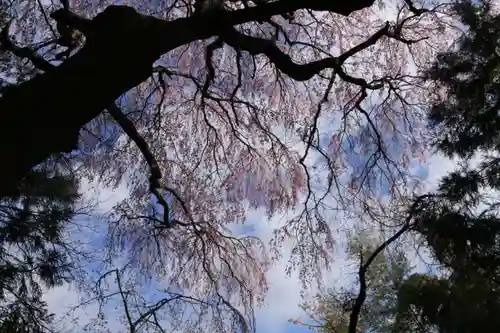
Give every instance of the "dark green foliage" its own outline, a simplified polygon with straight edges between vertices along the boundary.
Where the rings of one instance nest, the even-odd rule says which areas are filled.
[[[17,187],[17,191],[9,197],[0,199],[0,332],[45,332],[52,321],[52,316],[47,311],[46,305],[42,300],[42,286],[49,287],[60,285],[70,278],[71,267],[65,254],[64,241],[64,227],[66,222],[70,221],[74,214],[74,203],[78,196],[76,184],[73,178],[59,175],[51,175],[45,171],[40,170],[29,173]]]
[[[460,1],[455,7],[468,31],[458,42],[458,49],[439,56],[435,65],[429,73],[429,77],[440,87],[445,87],[443,97],[430,111],[430,121],[437,134],[436,147],[447,155],[464,159],[460,169],[443,178],[437,192],[423,204],[415,218],[416,224],[415,230],[423,236],[435,257],[445,270],[444,276],[414,275],[407,279],[398,292],[398,313],[395,330],[399,332],[424,332],[433,331],[451,333],[496,332],[500,326],[500,286],[498,278],[500,271],[500,223],[498,193],[500,186],[500,167],[498,155],[500,147],[500,52],[498,48],[500,37],[500,16],[493,13],[489,2]],[[477,165],[471,165],[469,158],[479,153],[484,155]]]
[[[421,274],[415,274],[409,277],[402,285],[398,292],[398,305],[396,318],[392,332],[441,332],[458,333],[481,332],[496,332],[500,323],[500,303],[498,283],[490,278],[486,278],[479,273],[461,271],[452,273],[447,277],[440,277]]]
[[[468,30],[458,43],[458,51],[442,54],[429,74],[439,86],[445,86],[447,95],[432,108],[430,118],[433,124],[439,131],[437,147],[448,155],[466,158],[478,153],[485,155],[477,166],[472,167],[464,163],[463,168],[449,175],[443,179],[435,197],[427,202],[427,206],[418,217],[419,230],[426,238],[433,249],[439,261],[455,272],[470,270],[491,276],[500,264],[500,248],[498,242],[500,226],[495,192],[500,189],[500,167],[498,155],[500,147],[500,54],[497,47],[500,36],[500,16],[493,13],[488,2],[459,1],[456,8]]]
[[[456,155],[463,157],[469,156],[478,150],[491,150],[498,151],[500,147],[500,119],[498,112],[500,105],[500,71],[500,53],[498,49],[498,42],[500,35],[500,17],[492,13],[490,3],[482,2],[460,1],[455,7],[469,31],[458,41],[459,49],[448,52],[440,55],[434,67],[429,71],[428,76],[446,89],[445,97],[432,108],[430,118],[432,124],[436,127],[438,135],[437,147],[449,156]]]
[[[401,285],[397,293],[397,308],[395,321],[393,329],[394,332],[414,332],[422,331],[422,329],[438,323],[443,301],[445,301],[448,294],[448,281],[445,279],[441,279],[423,274],[413,274]]]

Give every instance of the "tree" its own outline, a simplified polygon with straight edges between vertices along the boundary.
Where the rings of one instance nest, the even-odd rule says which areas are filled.
[[[9,179],[17,180],[29,169],[40,163],[52,153],[67,152],[76,147],[76,141],[80,128],[97,116],[123,94],[151,76],[153,62],[163,54],[190,42],[219,35],[229,43],[239,48],[240,39],[246,37],[227,27],[252,21],[267,19],[275,15],[295,11],[299,9],[326,10],[344,15],[372,5],[374,1],[359,1],[348,5],[334,5],[319,1],[311,2],[290,1],[240,10],[228,15],[223,12],[211,12],[169,22],[141,15],[132,8],[125,6],[111,6],[92,20],[84,19],[64,10],[55,11],[52,18],[83,33],[87,39],[85,47],[74,56],[53,70],[24,83],[4,94],[0,103],[0,107],[9,117],[4,121],[5,127],[0,142],[16,142],[16,149],[9,149],[10,144],[2,148],[8,160],[16,161],[5,166],[1,173],[10,175],[2,180],[3,188],[7,188]],[[283,63],[276,64],[287,74],[300,80],[310,79],[320,70],[333,66],[329,63],[300,67],[285,59]],[[257,54],[265,53],[266,42],[250,39],[249,52]],[[62,126],[61,135],[54,136],[45,130],[58,121]],[[153,41],[147,37],[159,35],[168,36],[176,35],[180,38]],[[26,152],[22,158],[14,156],[18,148]],[[31,123],[31,127],[22,126],[13,128],[23,121]],[[33,139],[29,140],[22,133],[32,133]],[[74,108],[70,114],[66,111],[69,104]],[[5,29],[4,36],[10,33]]]
[[[4,136],[28,153],[21,157],[12,158],[13,163],[3,166],[10,176],[2,182],[5,188],[30,168],[41,162],[51,153],[68,151],[76,147],[77,134],[81,127],[96,117],[112,104],[119,96],[153,75],[152,63],[162,55],[184,44],[218,35],[218,44],[212,44],[212,49],[225,43],[237,50],[248,52],[253,55],[265,54],[281,72],[298,81],[308,80],[324,69],[335,68],[345,80],[360,84],[367,89],[377,89],[377,84],[370,86],[365,80],[351,77],[340,67],[352,56],[375,43],[382,37],[390,37],[407,44],[416,42],[402,37],[402,25],[416,16],[420,16],[429,10],[417,9],[412,5],[408,8],[414,13],[394,27],[386,26],[355,48],[338,58],[314,62],[307,65],[298,65],[267,41],[246,36],[230,27],[248,22],[266,20],[276,15],[304,9],[316,11],[326,11],[346,16],[358,10],[371,6],[374,1],[360,1],[347,5],[333,5],[319,0],[311,2],[292,1],[268,3],[264,5],[227,12],[213,12],[181,18],[168,22],[138,14],[134,9],[124,6],[112,6],[90,21],[63,9],[53,12],[51,17],[62,24],[68,25],[86,35],[87,42],[79,52],[59,66],[55,67],[27,49],[17,47],[9,38],[9,30],[4,28],[3,39],[4,48],[9,49],[17,56],[30,59],[38,69],[46,72],[6,92],[2,99],[2,109],[22,111],[4,113],[9,115],[5,122]],[[178,40],[147,40],[144,36],[170,35],[170,30],[183,37]],[[48,128],[57,121],[62,121],[63,128],[57,138],[51,136],[59,131],[44,132],[41,128]],[[13,128],[17,124],[26,123],[28,119],[32,119],[33,128]],[[68,103],[77,108],[69,114],[65,111]],[[7,154],[14,154],[7,145],[1,149]],[[130,62],[134,63],[125,73],[122,69]],[[33,133],[31,142],[22,133]],[[45,112],[31,111],[44,108]],[[84,98],[90,94],[94,98]],[[68,115],[66,121],[63,114]]]
[[[386,248],[375,256],[372,261],[367,261],[378,248],[378,239],[373,235],[377,233],[365,230],[353,234],[349,237],[348,258],[357,264],[369,264],[363,278],[359,277],[356,282],[357,286],[348,285],[337,288],[331,288],[324,293],[316,295],[311,301],[303,303],[302,307],[308,317],[307,321],[293,320],[296,324],[318,331],[328,333],[336,332],[343,333],[353,332],[350,326],[352,313],[356,311],[359,318],[356,324],[354,332],[365,332],[370,329],[376,332],[392,332],[393,324],[397,313],[398,291],[404,283],[404,279],[411,273],[412,268],[402,248],[398,247]],[[357,308],[356,303],[359,293],[359,284],[362,278],[366,282],[366,295],[361,307]]]
[[[66,238],[64,234],[65,226],[72,218],[75,212],[74,205],[79,196],[74,178],[39,168],[28,173],[17,186],[17,192],[9,197],[3,197],[0,202],[0,332],[36,333],[49,332],[53,323],[53,315],[49,313],[45,303],[42,298],[42,287],[55,287],[72,278],[73,268],[68,256]]]
[[[457,231],[462,237],[457,237],[456,229],[460,230],[461,226],[449,225],[456,220],[444,216],[447,222],[430,219],[429,212],[433,210],[428,202],[422,202],[422,206],[414,208],[412,227],[402,229],[377,247],[373,247],[374,241],[364,237],[359,237],[356,246],[350,248],[349,256],[360,254],[360,262],[358,288],[350,289],[331,290],[318,296],[303,307],[313,324],[295,319],[294,323],[322,332],[409,332],[429,332],[468,333],[477,331],[494,332],[498,326],[498,317],[500,309],[499,285],[495,275],[498,268],[498,240],[491,242],[483,239],[498,239],[497,231],[489,229],[485,230],[481,220],[475,221],[474,232],[469,228],[467,237],[462,231]],[[423,236],[438,262],[445,270],[444,274],[413,273],[404,252],[390,251],[387,257],[386,252],[404,233],[412,230]],[[367,260],[363,260],[363,251],[359,251],[361,246],[365,248]],[[464,250],[464,237],[470,248]],[[473,247],[480,247],[479,251]]]
[[[442,53],[428,75],[443,91],[445,98],[438,98],[430,113],[432,124],[439,133],[436,140],[437,147],[450,156],[456,156],[462,159],[462,167],[443,179],[437,194],[431,198],[418,220],[418,229],[424,236],[436,257],[450,272],[446,281],[447,303],[429,320],[447,332],[494,331],[498,322],[500,300],[496,275],[500,266],[498,235],[499,230],[498,205],[498,132],[495,127],[498,122],[499,99],[498,70],[500,64],[496,44],[499,35],[498,24],[499,16],[489,1],[477,3],[464,1],[457,4],[456,9],[468,30],[459,41],[456,52]],[[475,154],[481,154],[481,160],[476,166],[467,161]]]
[[[442,34],[453,35],[448,16],[449,6],[440,2],[423,7],[409,1],[398,2],[389,21],[378,15],[373,1],[358,1],[344,4],[322,1],[281,0],[246,8],[247,1],[227,1],[226,10],[192,14],[193,1],[169,1],[156,5],[153,17],[138,13],[130,7],[79,2],[80,14],[33,3],[23,4],[24,22],[37,21],[35,33],[25,27],[22,43],[31,47],[20,47],[7,28],[3,30],[3,47],[19,58],[27,59],[38,74],[3,92],[0,107],[6,115],[0,133],[1,150],[12,163],[0,165],[0,191],[12,192],[13,184],[29,169],[52,153],[79,148],[68,156],[80,177],[96,178],[113,186],[124,179],[129,182],[131,197],[117,205],[109,219],[109,256],[129,255],[126,267],[138,274],[157,275],[196,300],[196,311],[228,317],[240,325],[242,316],[252,322],[254,305],[266,291],[265,271],[270,262],[263,243],[254,237],[236,237],[229,228],[245,221],[247,209],[265,209],[270,217],[291,211],[292,218],[276,233],[274,249],[287,238],[297,239],[290,265],[299,268],[304,284],[320,276],[320,268],[329,262],[334,241],[330,223],[330,207],[355,208],[372,216],[385,215],[379,201],[391,201],[388,210],[394,209],[406,191],[412,191],[419,183],[409,171],[412,158],[423,159],[422,105],[427,101],[427,91],[414,69],[425,65],[428,59],[444,47]],[[85,37],[85,45],[67,59],[54,59],[61,49],[52,50],[52,19],[80,31]],[[323,128],[338,117],[341,129]],[[224,321],[216,319],[209,329],[219,329]],[[287,13],[295,13],[290,23],[279,17]],[[135,5],[142,13],[151,10],[141,3]],[[18,34],[22,21],[9,27]],[[77,135],[82,127],[82,139],[77,143]],[[147,302],[137,302],[138,312]],[[360,150],[354,154],[341,151]]]
[[[500,60],[497,49],[497,43],[500,33],[498,24],[500,16],[489,1],[480,2],[460,1],[454,6],[466,29],[454,49],[439,55],[433,67],[427,71],[427,76],[435,85],[436,96],[429,114],[431,127],[435,132],[435,146],[449,156],[459,158],[459,168],[442,179],[436,192],[418,198],[410,211],[411,225],[405,232],[414,232],[423,239],[443,271],[439,275],[414,273],[406,277],[389,295],[397,301],[385,307],[393,316],[390,326],[392,332],[444,332],[448,333],[493,332],[497,330],[500,307],[499,285],[497,277],[500,262],[498,200],[498,122],[499,100],[498,71]],[[363,331],[367,329],[381,330],[375,323],[357,328]],[[472,163],[471,158],[479,153],[480,163]],[[350,327],[356,316],[351,316]],[[328,302],[335,304],[330,297]]]

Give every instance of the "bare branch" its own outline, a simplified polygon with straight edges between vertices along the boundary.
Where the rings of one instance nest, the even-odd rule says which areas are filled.
[[[121,295],[122,302],[129,326],[130,329],[130,333],[135,333],[135,326],[132,320],[132,319],[128,305],[127,297],[125,291],[124,293],[122,284],[121,280],[120,273],[117,268],[115,271],[116,280],[120,295]]]
[[[0,33],[1,48],[12,52],[17,57],[26,59],[30,60],[37,69],[44,71],[48,71],[56,67],[46,60],[41,56],[31,49],[27,47],[20,47],[16,45],[10,38],[9,33],[11,22],[9,22],[2,30]]]
[[[370,266],[379,254],[410,229],[412,220],[415,214],[419,212],[422,200],[429,197],[429,195],[423,195],[416,198],[409,210],[409,214],[400,230],[381,244],[368,258],[365,263],[361,265],[358,273],[360,288],[352,310],[350,316],[348,333],[356,333],[357,325],[362,306],[366,298],[367,291],[366,274]]]

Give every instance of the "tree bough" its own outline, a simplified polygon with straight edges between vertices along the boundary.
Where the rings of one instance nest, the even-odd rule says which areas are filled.
[[[50,72],[46,72],[7,91],[0,100],[0,107],[3,117],[0,127],[0,149],[4,161],[0,167],[0,196],[8,193],[27,172],[54,153],[66,152],[76,145],[76,140],[79,130],[87,123],[96,117],[123,94],[147,79],[152,73],[152,65],[160,56],[184,44],[218,35],[231,30],[232,26],[252,21],[264,20],[276,15],[303,9],[334,12],[343,15],[348,15],[353,12],[372,5],[374,0],[360,0],[349,2],[290,0],[282,0],[260,6],[228,12],[215,12],[169,21],[165,21],[137,13],[133,8],[125,6],[110,6],[90,21],[74,15],[53,15],[56,20],[66,20],[67,24],[82,32],[86,38],[86,44],[81,50]],[[312,66],[309,78],[321,70]],[[294,77],[291,70],[288,75]]]

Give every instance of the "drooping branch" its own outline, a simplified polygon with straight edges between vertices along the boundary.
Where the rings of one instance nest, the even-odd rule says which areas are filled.
[[[161,186],[160,181],[162,177],[162,173],[156,160],[147,143],[144,138],[140,135],[135,126],[123,113],[115,103],[113,103],[106,108],[110,114],[134,143],[136,144],[147,163],[149,167],[150,175],[149,180],[150,186],[150,190],[163,209],[163,224],[169,227],[172,226],[173,221],[169,220],[170,210],[168,204],[160,191]]]

